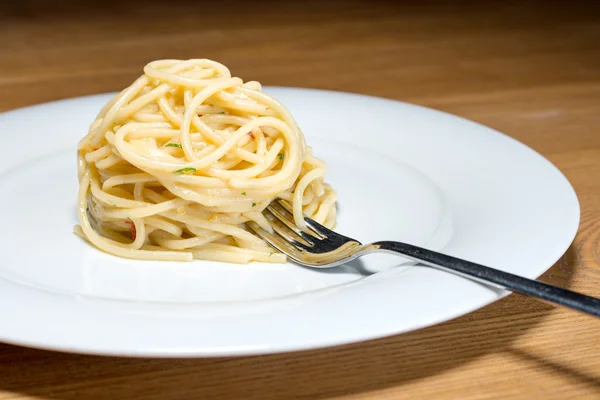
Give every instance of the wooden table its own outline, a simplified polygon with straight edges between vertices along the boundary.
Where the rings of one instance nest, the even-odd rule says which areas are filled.
[[[546,281],[600,297],[600,8],[592,2],[462,2],[458,5],[433,1],[400,3],[378,0],[337,2],[241,2],[186,2],[168,6],[156,1],[81,1],[52,6],[26,0],[0,5],[0,109],[5,110],[55,99],[117,90],[132,82],[146,62],[153,59],[207,57],[226,63],[236,75],[269,84],[335,89],[399,99],[451,112],[501,130],[539,151],[557,165],[572,182],[581,200],[582,220],[578,236],[567,254],[541,278]],[[283,399],[287,398],[352,399],[600,399],[600,321],[514,294],[472,314],[434,327],[391,338],[325,350],[259,357],[207,360],[147,360],[71,355],[0,345],[0,400],[41,398],[72,399]]]

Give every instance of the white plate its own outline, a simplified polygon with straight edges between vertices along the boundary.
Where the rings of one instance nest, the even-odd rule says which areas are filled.
[[[502,297],[505,293],[426,267],[409,265],[391,256],[374,255],[329,271],[306,269],[292,265],[232,265],[213,262],[168,263],[125,260],[102,253],[74,236],[76,190],[75,145],[110,95],[100,95],[54,102],[0,114],[0,217],[4,233],[0,242],[0,341],[69,352],[138,356],[223,356],[272,353],[329,346],[392,335],[439,323],[476,309]],[[498,132],[451,115],[395,101],[344,93],[288,88],[266,88],[292,111],[317,155],[329,163],[328,181],[339,191],[339,231],[363,241],[400,240],[422,245],[530,278],[537,277],[559,259],[573,240],[579,221],[579,205],[572,187],[559,171],[534,151]]]

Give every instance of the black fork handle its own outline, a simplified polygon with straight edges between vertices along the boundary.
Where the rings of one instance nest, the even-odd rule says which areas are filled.
[[[390,241],[372,243],[374,247],[383,251],[400,254],[407,258],[441,270],[465,277],[501,289],[508,290],[537,298],[596,316],[600,318],[600,299],[578,293],[541,282],[529,279],[482,265],[408,244]]]

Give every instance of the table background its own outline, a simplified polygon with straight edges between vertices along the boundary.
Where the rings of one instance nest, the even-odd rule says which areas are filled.
[[[170,4],[157,1],[65,1],[51,6],[42,1],[23,0],[0,4],[0,111],[72,96],[118,90],[132,82],[146,62],[160,58],[212,58],[227,64],[235,75],[273,85],[301,86],[349,91],[403,100],[447,111],[496,128],[536,149],[558,166],[574,185],[582,206],[582,221],[576,241],[563,258],[540,279],[600,297],[600,6],[594,1],[398,2],[380,0],[335,2],[292,1],[193,1]],[[396,337],[325,350],[259,357],[206,360],[144,360],[67,355],[0,344],[0,400],[41,398],[72,399],[282,399],[286,398],[351,399],[600,399],[600,321],[514,294],[503,300],[451,322]]]

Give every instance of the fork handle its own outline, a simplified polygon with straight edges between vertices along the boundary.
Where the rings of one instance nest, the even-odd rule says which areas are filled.
[[[538,281],[525,278],[509,273],[461,259],[408,244],[390,241],[374,242],[373,246],[379,250],[399,254],[414,261],[418,261],[431,267],[465,277],[472,280],[499,288],[535,297],[553,303],[564,306],[586,313],[600,317],[600,299],[595,298],[551,285]]]

